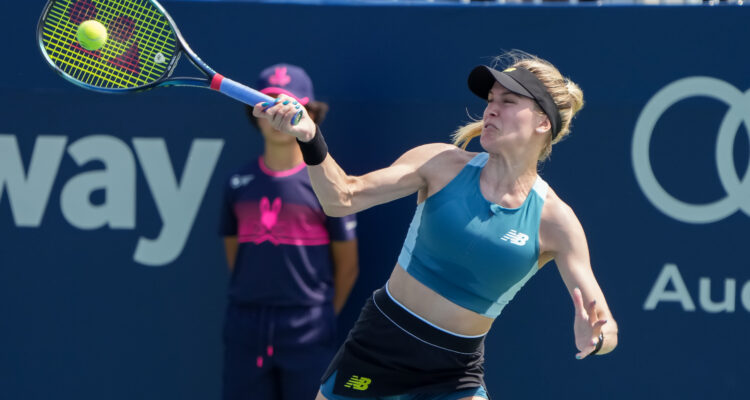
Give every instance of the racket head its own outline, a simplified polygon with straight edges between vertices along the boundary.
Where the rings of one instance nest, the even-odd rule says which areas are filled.
[[[146,90],[159,85],[170,77],[176,66],[184,47],[181,37],[174,23],[159,3],[151,0],[49,0],[38,23],[37,36],[41,52],[50,66],[66,80],[87,89],[111,93]],[[108,38],[103,48],[90,52],[79,45],[77,38],[78,25],[87,20],[95,20],[103,24],[107,29]]]

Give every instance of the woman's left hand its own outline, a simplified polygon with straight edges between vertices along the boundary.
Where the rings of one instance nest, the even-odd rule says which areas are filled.
[[[574,330],[576,346],[579,351],[576,355],[576,359],[582,359],[588,356],[596,348],[603,325],[607,323],[607,319],[599,319],[598,313],[596,307],[596,300],[592,300],[587,307],[584,306],[583,295],[577,286],[573,291],[573,299],[575,310]]]

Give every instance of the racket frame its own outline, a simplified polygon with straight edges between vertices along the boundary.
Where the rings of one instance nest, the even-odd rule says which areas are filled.
[[[44,9],[37,25],[37,32],[38,44],[44,58],[53,69],[66,80],[82,88],[104,93],[121,93],[145,91],[158,87],[183,86],[213,89],[244,103],[252,106],[260,102],[273,102],[273,98],[263,93],[227,78],[219,74],[205,63],[190,47],[171,16],[161,4],[154,0],[148,0],[167,21],[176,40],[176,46],[174,55],[165,69],[167,71],[159,80],[143,85],[130,88],[104,88],[87,84],[78,80],[64,72],[48,55],[43,40],[43,23],[55,1],[49,0]],[[184,53],[193,66],[203,73],[204,77],[172,77],[179,61]],[[303,115],[302,109],[295,114],[292,120],[292,125],[296,125]]]

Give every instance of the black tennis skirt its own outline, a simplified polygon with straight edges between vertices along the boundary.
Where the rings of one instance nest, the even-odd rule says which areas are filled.
[[[365,304],[358,320],[322,378],[323,383],[336,372],[333,394],[358,398],[417,393],[446,393],[484,386],[484,335],[476,337],[459,336],[440,329],[416,316],[392,299],[384,287],[374,292]]]

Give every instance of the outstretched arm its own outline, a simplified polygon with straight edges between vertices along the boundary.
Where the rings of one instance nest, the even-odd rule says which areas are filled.
[[[604,354],[610,352],[618,345],[618,329],[601,289],[596,280],[591,267],[587,242],[582,226],[572,210],[554,194],[549,209],[545,210],[544,225],[544,246],[554,257],[560,274],[571,296],[575,310],[574,329],[576,345],[579,351],[575,358],[583,359],[596,349],[601,334],[603,338],[603,343],[597,354]]]
[[[401,198],[426,188],[427,184],[426,174],[428,169],[434,168],[434,160],[439,153],[456,147],[446,144],[428,144],[409,150],[388,167],[360,176],[349,176],[328,153],[319,165],[309,165],[308,170],[314,190],[326,214],[333,216],[344,216],[364,210],[373,206]],[[252,112],[255,117],[268,119],[275,129],[294,136],[302,142],[309,142],[315,137],[317,128],[306,113],[298,125],[291,125],[291,119],[297,111],[291,97],[280,95],[277,103],[270,105],[257,104]]]
[[[427,183],[422,171],[425,166],[444,145],[436,144],[422,146],[409,150],[388,167],[371,172],[361,176],[352,176],[347,174],[329,154],[321,164],[307,167],[313,188],[323,208],[328,215],[335,216],[342,216],[354,213],[410,195],[426,187]]]

